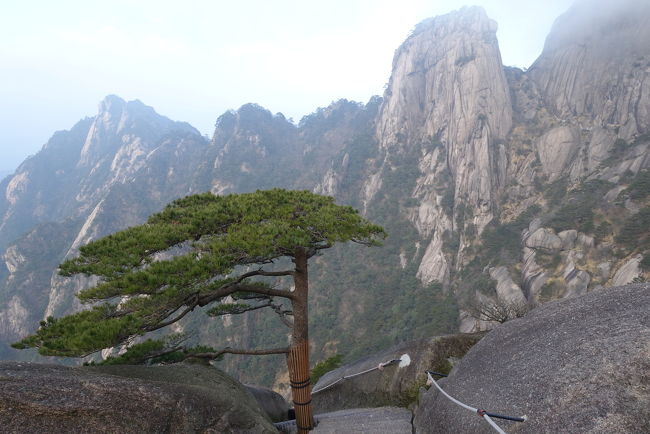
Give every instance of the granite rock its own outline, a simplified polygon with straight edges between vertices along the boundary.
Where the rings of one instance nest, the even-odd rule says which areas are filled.
[[[593,291],[585,295],[545,304],[519,319],[508,322],[492,331],[468,352],[453,370],[448,378],[439,382],[446,392],[462,402],[497,413],[515,416],[528,415],[528,420],[523,423],[498,421],[503,430],[513,433],[545,433],[570,432],[609,433],[613,432],[650,433],[650,314],[650,284],[636,284]],[[417,433],[492,433],[492,429],[486,422],[448,400],[435,389],[429,389],[422,397],[413,422]]]
[[[269,433],[276,432],[251,395],[237,382],[216,368],[193,365],[180,365],[151,367],[141,366],[116,366],[75,368],[53,365],[7,362],[0,362],[0,425],[5,433],[42,433],[46,432],[69,433],[142,433],[146,432],[167,433]]]

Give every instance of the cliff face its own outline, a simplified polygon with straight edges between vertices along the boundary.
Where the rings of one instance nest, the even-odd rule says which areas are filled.
[[[403,256],[402,264],[417,262],[417,278],[423,283],[440,282],[461,300],[461,330],[487,326],[462,307],[474,304],[538,302],[552,298],[572,296],[601,285],[622,284],[645,278],[639,261],[648,248],[642,230],[637,244],[621,235],[635,225],[633,214],[647,206],[647,169],[650,164],[647,108],[650,101],[647,88],[650,35],[645,24],[650,16],[648,2],[628,1],[614,5],[609,2],[579,2],[558,19],[540,57],[528,71],[502,67],[495,35],[496,26],[480,8],[470,8],[422,22],[396,52],[393,71],[377,121],[378,154],[369,170],[362,193],[364,207],[369,214],[384,201],[400,201],[397,218],[409,221],[420,235],[413,241],[420,255]],[[386,182],[401,182],[404,186],[399,195],[382,195]],[[412,176],[390,181],[392,175],[406,171]]]
[[[543,53],[531,67],[528,73],[539,89],[545,105],[551,113],[566,125],[549,133],[562,137],[563,148],[583,152],[586,158],[564,158],[563,162],[574,180],[594,171],[613,151],[612,146],[617,137],[629,141],[647,132],[650,127],[650,53],[648,47],[650,32],[647,25],[647,19],[650,14],[650,3],[636,0],[627,0],[620,2],[609,2],[600,0],[593,2],[580,1],[557,20],[546,42]],[[541,151],[554,152],[553,144],[560,141],[551,139],[550,143],[540,142]],[[587,130],[583,138],[581,130]],[[623,173],[628,168],[621,168]]]
[[[76,254],[78,247],[94,239],[138,223],[172,199],[188,194],[194,175],[191,166],[197,167],[200,156],[192,153],[207,146],[206,141],[190,125],[169,120],[138,101],[126,102],[114,95],[101,102],[96,116],[81,121],[69,131],[57,132],[38,154],[25,161],[12,176],[5,179],[0,186],[4,194],[0,199],[0,246],[4,252],[0,266],[0,333],[2,337],[2,351],[8,343],[32,330],[38,321],[50,315],[60,315],[80,307],[73,295],[92,281],[86,278],[62,279],[55,273],[59,262]]]
[[[108,192],[112,186],[125,183],[132,180],[135,173],[145,166],[146,159],[160,144],[164,137],[172,132],[192,135],[198,135],[197,131],[187,124],[172,121],[155,113],[152,109],[138,101],[126,102],[115,96],[110,96],[101,102],[97,116],[82,120],[69,131],[57,132],[36,156],[28,158],[12,176],[5,178],[0,187],[4,194],[0,198],[0,247],[39,223],[72,217],[77,218],[87,215]]]
[[[365,104],[341,100],[306,117],[297,125],[252,103],[220,116],[210,142],[186,124],[169,121],[142,104],[109,97],[101,105],[97,116],[81,121],[69,131],[56,133],[40,153],[24,162],[15,174],[0,182],[0,238],[4,267],[0,266],[0,333],[5,344],[34,329],[41,318],[78,309],[73,294],[91,281],[59,278],[55,266],[88,241],[142,221],[175,197],[208,190],[221,194],[274,187],[310,189],[361,209],[370,219],[386,227],[390,235],[383,248],[369,250],[341,245],[312,260],[312,335],[316,360],[340,352],[351,358],[405,339],[492,326],[472,309],[477,304],[535,305],[544,301],[581,294],[599,286],[620,285],[650,277],[650,132],[648,128],[650,33],[642,24],[650,19],[646,3],[626,0],[624,8],[611,8],[603,1],[598,14],[581,1],[558,20],[539,59],[528,71],[502,67],[493,21],[479,8],[468,8],[420,23],[395,54],[393,72],[383,98],[375,97]],[[197,328],[202,339],[214,345],[266,346],[284,339],[273,317],[258,311],[247,318],[229,318],[208,325],[191,316],[179,329]],[[276,362],[270,358],[247,362],[227,360],[225,366],[257,373],[256,381],[273,382]],[[3,357],[18,357],[4,348]]]
[[[377,122],[377,136],[385,157],[380,171],[372,175],[365,189],[366,201],[371,201],[381,181],[383,171],[394,170],[393,156],[416,152],[419,165],[418,178],[410,195],[421,204],[410,213],[410,218],[427,244],[426,251],[418,270],[418,277],[425,282],[449,280],[450,263],[441,250],[444,231],[458,231],[457,225],[465,223],[462,209],[469,207],[475,212],[468,222],[481,230],[492,220],[498,207],[498,192],[504,181],[506,163],[503,142],[512,125],[512,111],[510,93],[502,65],[496,38],[497,23],[487,17],[483,9],[473,7],[420,23],[396,53],[393,65],[393,72]]]
[[[600,0],[591,2],[583,1],[579,2],[557,20],[547,40],[542,54],[528,71],[541,90],[544,101],[559,117],[585,118],[603,128],[612,127],[617,128],[617,134],[626,139],[648,130],[650,126],[649,107],[649,98],[650,85],[647,81],[649,62],[647,42],[650,38],[650,30],[647,25],[647,18],[650,14],[650,3],[636,0],[613,2]]]

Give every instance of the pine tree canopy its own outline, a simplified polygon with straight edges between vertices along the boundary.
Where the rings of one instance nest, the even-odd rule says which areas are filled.
[[[351,207],[336,205],[332,198],[305,191],[273,190],[218,196],[208,193],[190,196],[174,201],[142,225],[129,228],[90,243],[80,248],[80,255],[61,264],[60,273],[66,277],[79,273],[101,277],[98,284],[79,293],[80,301],[95,304],[90,309],[58,319],[48,318],[34,334],[13,345],[17,348],[35,347],[44,355],[80,357],[122,343],[128,339],[172,324],[197,307],[212,305],[208,315],[236,314],[271,305],[272,296],[292,299],[292,293],[286,289],[277,289],[260,279],[264,277],[291,276],[294,270],[277,270],[273,262],[284,257],[293,258],[299,249],[309,257],[337,242],[351,241],[367,245],[375,245],[386,236],[382,228],[367,221]]]

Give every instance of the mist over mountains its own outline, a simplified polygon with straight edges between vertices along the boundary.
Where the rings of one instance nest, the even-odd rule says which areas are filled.
[[[141,102],[108,96],[100,103],[98,113],[53,136],[38,154],[25,160],[14,174],[0,181],[0,335],[2,359],[33,358],[33,354],[11,350],[7,344],[33,331],[43,317],[64,315],[80,307],[73,295],[93,279],[59,277],[55,267],[87,242],[140,222],[175,198],[202,191],[224,194],[276,187],[313,190],[360,209],[369,219],[385,226],[390,235],[383,248],[371,252],[355,246],[341,246],[316,259],[313,266],[312,333],[315,361],[338,352],[350,357],[408,339],[456,331],[468,331],[491,326],[469,314],[473,302],[538,303],[650,278],[650,79],[650,4],[625,0],[625,7],[609,8],[609,2],[599,1],[606,9],[594,8],[594,2],[579,2],[557,20],[540,57],[527,71],[502,66],[495,25],[482,8],[471,7],[420,22],[395,54],[392,73],[384,95],[363,103],[340,100],[303,118],[298,125],[253,103],[221,115],[209,141],[190,125],[165,118]],[[229,318],[198,326],[202,342],[270,345],[285,338],[273,333],[276,319],[261,312],[246,318]],[[235,366],[236,362],[224,362],[230,370],[264,366],[253,379],[270,384],[277,382],[272,357]],[[198,320],[190,316],[180,327],[191,330]]]

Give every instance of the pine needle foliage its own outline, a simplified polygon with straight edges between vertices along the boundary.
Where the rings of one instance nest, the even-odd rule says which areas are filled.
[[[80,248],[79,256],[60,264],[60,274],[64,276],[79,274],[99,276],[101,281],[95,286],[81,291],[78,296],[81,301],[94,304],[89,309],[58,319],[51,318],[43,322],[35,333],[14,344],[15,348],[37,348],[41,355],[80,357],[121,344],[130,339],[162,328],[179,320],[197,307],[210,306],[210,315],[234,314],[272,305],[272,297],[285,297],[293,300],[289,290],[275,288],[263,279],[294,275],[295,270],[277,271],[273,263],[282,258],[293,258],[298,250],[308,257],[339,242],[350,241],[370,246],[378,244],[386,235],[382,228],[367,221],[353,208],[335,204],[333,198],[304,191],[273,190],[218,196],[208,193],[194,195],[177,200],[139,226],[132,227],[92,242]]]

